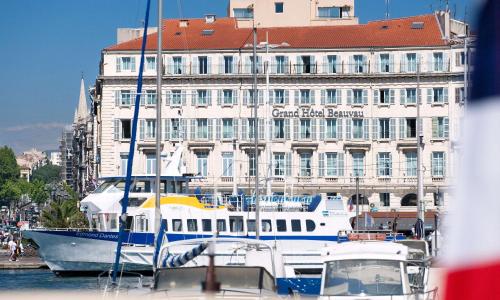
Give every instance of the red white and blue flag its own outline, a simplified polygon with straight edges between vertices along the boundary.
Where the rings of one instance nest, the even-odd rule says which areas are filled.
[[[445,293],[445,299],[500,299],[500,130],[500,0],[495,0],[483,1],[478,20],[477,50],[475,54],[474,67],[472,78],[472,95],[467,107],[464,128],[464,144],[459,177],[456,187],[456,196],[450,208],[446,246],[443,256],[444,262],[448,268]]]

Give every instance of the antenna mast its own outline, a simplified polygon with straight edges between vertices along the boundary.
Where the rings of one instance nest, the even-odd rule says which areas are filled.
[[[388,20],[390,16],[389,13],[390,0],[385,0],[386,11],[385,14],[385,19]]]

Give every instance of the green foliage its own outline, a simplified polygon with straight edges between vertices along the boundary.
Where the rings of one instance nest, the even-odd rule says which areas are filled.
[[[45,182],[39,181],[37,180],[32,182],[28,193],[31,200],[32,201],[38,204],[42,204],[46,202],[50,197],[50,193],[48,192],[44,183]]]
[[[12,180],[19,178],[20,170],[17,164],[16,158],[14,153],[12,149],[6,146],[0,148],[0,189],[7,181]]]
[[[60,175],[61,167],[59,166],[48,164],[37,169],[32,173],[31,180],[33,181],[37,180],[41,181],[46,184],[59,181],[60,179]]]
[[[10,180],[8,181],[7,181],[1,186],[0,191],[0,199],[6,201],[12,201],[16,202],[20,199],[22,194],[23,194],[23,189],[25,188],[24,184],[20,184],[20,181],[16,180]]]
[[[43,226],[49,228],[83,228],[88,227],[88,223],[84,215],[77,206],[77,201],[71,200],[66,201],[58,202],[57,201],[51,202],[50,205],[43,210],[41,216],[41,221]]]

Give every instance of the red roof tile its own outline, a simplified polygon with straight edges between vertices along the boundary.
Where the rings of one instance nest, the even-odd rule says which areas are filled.
[[[287,43],[289,48],[361,48],[384,47],[427,46],[442,46],[447,44],[442,37],[438,22],[434,14],[397,19],[370,22],[362,25],[301,27],[258,28],[258,41],[264,41],[267,30],[270,44],[277,44]],[[246,44],[252,44],[252,30],[248,28],[238,28],[234,18],[219,18],[213,23],[207,25],[203,19],[190,19],[187,27],[180,28],[178,19],[164,20],[163,45],[163,50],[204,50],[208,49],[219,50],[244,48]],[[140,50],[142,38],[139,38],[106,48],[107,51],[122,50]],[[147,50],[155,50],[157,42],[157,33],[148,35]],[[423,22],[425,26],[421,29],[411,29],[412,22]],[[202,35],[202,30],[213,30],[213,35]]]

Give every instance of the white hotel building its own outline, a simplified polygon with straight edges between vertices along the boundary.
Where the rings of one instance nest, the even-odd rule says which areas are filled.
[[[248,194],[253,192],[255,174],[252,83],[252,21],[255,16],[259,45],[257,61],[258,72],[259,164],[259,176],[264,179],[262,192],[266,191],[265,178],[270,167],[272,192],[298,195],[320,193],[339,194],[347,199],[355,194],[355,176],[360,177],[360,191],[366,201],[381,210],[415,210],[416,199],[417,85],[420,80],[425,198],[428,208],[447,204],[449,187],[459,153],[460,122],[463,114],[464,80],[464,55],[463,34],[467,29],[463,23],[453,20],[444,12],[420,16],[372,22],[360,25],[354,16],[354,0],[319,0],[314,3],[306,0],[231,0],[229,7],[229,17],[181,20],[164,20],[163,47],[162,128],[163,152],[171,153],[178,144],[184,145],[187,173],[199,174],[207,178],[194,183],[205,191],[232,194],[241,190]],[[134,96],[139,68],[141,38],[111,46],[103,50],[96,90],[98,166],[100,176],[124,175],[129,147]],[[156,48],[157,33],[148,36],[143,91],[134,166],[134,174],[154,173],[155,158]],[[269,70],[269,94],[266,88],[265,70]],[[267,36],[270,45],[268,55],[263,46]]]

